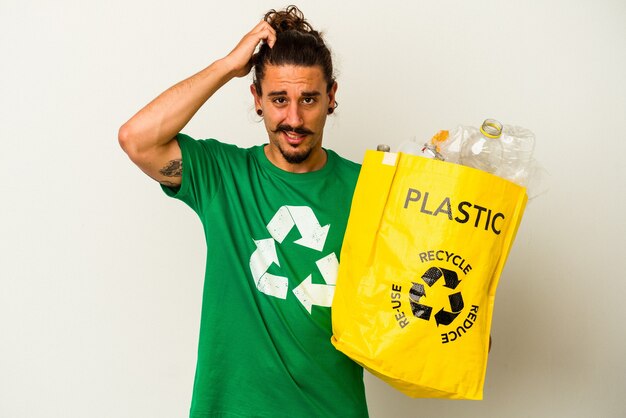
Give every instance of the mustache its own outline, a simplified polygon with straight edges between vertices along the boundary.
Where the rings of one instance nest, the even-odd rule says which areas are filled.
[[[284,132],[294,132],[298,134],[305,135],[309,135],[313,134],[313,131],[303,127],[297,127],[295,128],[289,125],[285,124],[279,124],[273,132],[276,133],[283,131]]]

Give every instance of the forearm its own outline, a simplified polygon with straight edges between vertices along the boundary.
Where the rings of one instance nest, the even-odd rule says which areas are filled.
[[[243,77],[249,73],[253,54],[260,42],[265,41],[271,48],[275,41],[275,32],[266,21],[261,21],[252,29],[226,57],[215,62],[208,67],[189,78],[171,87],[142,109],[120,128],[118,136],[119,143],[133,162],[152,178],[164,184],[175,186],[180,184],[183,167],[180,145],[174,139],[205,102],[220,88],[234,77]]]
[[[122,147],[127,153],[137,155],[167,145],[184,127],[206,101],[220,88],[235,76],[236,72],[229,63],[228,59],[222,59],[215,62],[203,70],[169,88],[142,109],[120,128],[119,135],[119,140]]]

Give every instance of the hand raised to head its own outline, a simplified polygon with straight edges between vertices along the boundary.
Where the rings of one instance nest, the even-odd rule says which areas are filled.
[[[251,59],[258,45],[264,41],[272,48],[276,40],[276,32],[267,22],[263,20],[256,25],[250,32],[245,35],[237,45],[224,59],[229,62],[235,77],[244,77],[250,72],[251,66]]]

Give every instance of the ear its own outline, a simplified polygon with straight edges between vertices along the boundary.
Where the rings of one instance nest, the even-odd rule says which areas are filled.
[[[254,83],[253,82],[250,86],[250,91],[254,98],[254,102],[256,110],[257,109],[262,108],[261,103],[261,98],[257,91],[257,90]]]
[[[329,107],[334,108],[335,106],[335,99],[336,93],[338,86],[337,82],[335,81],[332,86],[328,93],[329,99]]]

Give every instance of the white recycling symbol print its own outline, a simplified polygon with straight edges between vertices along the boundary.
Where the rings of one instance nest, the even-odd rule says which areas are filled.
[[[281,206],[267,225],[267,229],[272,238],[254,240],[256,247],[250,258],[250,270],[257,289],[267,295],[286,300],[288,289],[288,278],[272,274],[267,272],[272,264],[280,265],[276,251],[276,242],[281,244],[294,226],[300,231],[301,238],[295,241],[296,244],[321,252],[324,248],[330,225],[321,226],[311,208],[304,206]],[[330,307],[333,299],[339,263],[334,251],[315,262],[326,284],[313,284],[311,273],[294,289],[293,293],[310,314],[313,305]]]

